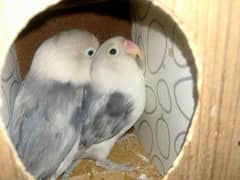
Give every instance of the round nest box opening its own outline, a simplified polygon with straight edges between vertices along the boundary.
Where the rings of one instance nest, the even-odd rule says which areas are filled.
[[[29,69],[34,52],[43,41],[58,32],[67,29],[76,28],[85,29],[95,34],[101,42],[113,36],[119,35],[135,41],[144,53],[145,62],[144,67],[146,98],[147,98],[145,110],[139,121],[135,124],[134,129],[142,145],[161,175],[165,175],[172,166],[181,151],[187,136],[192,120],[197,102],[198,95],[197,90],[197,70],[192,52],[184,34],[174,20],[165,12],[159,7],[154,5],[149,1],[122,1],[116,2],[109,0],[90,0],[85,2],[71,1],[63,1],[55,5],[49,6],[51,1],[47,1],[42,4],[31,2],[28,6],[33,5],[34,11],[27,9],[25,10],[30,12],[20,18],[19,28],[12,32],[11,37],[6,40],[6,49],[9,49],[8,53],[2,52],[1,57],[5,57],[1,72],[2,113],[1,118],[6,128],[11,123],[12,111],[17,93],[21,83]],[[1,141],[7,144],[6,148],[9,148],[9,152],[14,154],[12,162],[9,166],[11,171],[26,177],[20,162],[16,155],[10,142],[4,133]],[[41,12],[41,7],[48,8]],[[17,168],[13,168],[13,164],[17,164]],[[26,22],[32,18],[29,22],[25,28]],[[0,173],[0,176],[7,177]],[[2,132],[8,132],[1,129]],[[9,21],[16,20],[14,18]]]

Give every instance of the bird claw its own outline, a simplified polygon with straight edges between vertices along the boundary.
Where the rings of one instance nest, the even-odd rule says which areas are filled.
[[[140,167],[128,165],[129,164],[124,164],[116,163],[110,160],[105,160],[101,161],[96,161],[96,165],[100,167],[104,168],[108,170],[114,170],[127,171],[131,171],[138,170]]]
[[[69,173],[64,172],[64,174],[62,176],[61,180],[67,180],[71,174],[71,172]]]
[[[71,165],[66,169],[62,176],[61,180],[67,180],[71,175],[75,167],[80,163],[80,159],[78,160],[73,161]]]

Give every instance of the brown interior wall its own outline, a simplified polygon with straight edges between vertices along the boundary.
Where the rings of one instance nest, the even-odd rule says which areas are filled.
[[[77,28],[85,29],[95,34],[101,42],[105,40],[110,37],[117,35],[123,36],[127,38],[131,38],[131,23],[129,13],[129,5],[128,1],[110,2],[105,2],[104,2],[78,6],[77,4],[69,3],[62,3],[56,6],[51,8],[47,11],[36,16],[28,25],[23,31],[17,39],[16,42],[17,53],[19,58],[20,71],[23,78],[26,74],[31,64],[33,55],[35,51],[42,42],[54,34],[58,32],[66,29]]]

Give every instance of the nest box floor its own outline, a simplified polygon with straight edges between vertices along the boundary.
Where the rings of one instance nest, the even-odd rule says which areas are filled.
[[[135,134],[134,133],[127,134],[115,144],[110,154],[109,158],[115,162],[123,163],[131,165],[140,167],[140,169],[133,171],[129,172],[112,170],[107,170],[96,166],[95,161],[89,160],[82,160],[78,166],[74,170],[69,180],[126,180],[161,180],[161,176],[159,174],[157,170],[139,142]]]

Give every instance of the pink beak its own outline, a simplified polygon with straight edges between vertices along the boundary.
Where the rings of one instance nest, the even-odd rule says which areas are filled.
[[[140,59],[142,59],[142,55],[140,50],[138,46],[132,41],[128,40],[124,40],[124,45],[126,53],[127,53],[134,56],[134,57],[139,56]]]

